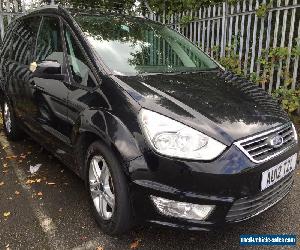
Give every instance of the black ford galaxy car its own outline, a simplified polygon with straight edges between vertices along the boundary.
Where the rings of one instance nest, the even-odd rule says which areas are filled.
[[[56,6],[38,10],[19,18],[10,25],[2,45],[0,63],[1,99],[5,133],[10,140],[17,140],[25,131],[43,145],[85,181],[94,214],[102,230],[113,235],[128,230],[137,222],[145,221],[168,226],[194,230],[208,230],[223,224],[245,220],[262,212],[281,200],[291,190],[298,151],[298,144],[296,130],[286,114],[266,92],[244,79],[237,77],[226,71],[184,37],[164,25],[144,19],[120,15],[75,13]]]

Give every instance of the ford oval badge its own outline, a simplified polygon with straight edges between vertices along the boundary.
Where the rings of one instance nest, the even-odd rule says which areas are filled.
[[[278,147],[282,146],[283,142],[283,137],[279,135],[275,135],[275,136],[269,139],[269,145],[274,148],[278,148]]]

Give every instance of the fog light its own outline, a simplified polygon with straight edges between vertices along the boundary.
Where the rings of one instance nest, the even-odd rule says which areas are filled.
[[[183,202],[180,202],[163,198],[154,196],[150,196],[157,209],[163,214],[169,216],[182,218],[187,219],[200,220],[204,220],[210,215],[213,210],[215,206],[213,205],[201,205]]]

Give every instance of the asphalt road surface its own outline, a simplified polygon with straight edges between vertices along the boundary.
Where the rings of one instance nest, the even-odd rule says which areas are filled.
[[[1,160],[0,171],[0,249],[114,249],[239,249],[239,234],[296,234],[299,247],[300,233],[300,211],[299,207],[300,187],[300,170],[296,168],[294,187],[288,196],[277,205],[262,214],[243,223],[228,226],[216,232],[188,232],[150,226],[138,227],[128,234],[118,237],[111,237],[104,234],[100,231],[92,217],[83,183],[79,178],[29,138],[17,143],[8,142],[2,130],[0,130],[0,156]],[[29,172],[30,166],[30,165],[42,164],[37,173],[33,175]]]

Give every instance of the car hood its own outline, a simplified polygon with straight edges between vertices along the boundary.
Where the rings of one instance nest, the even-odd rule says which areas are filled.
[[[130,95],[143,107],[165,115],[182,122],[228,145],[234,141],[272,128],[285,123],[289,121],[287,114],[281,109],[276,101],[263,90],[249,81],[222,70],[217,71],[177,74],[162,74],[142,76],[118,76]]]

